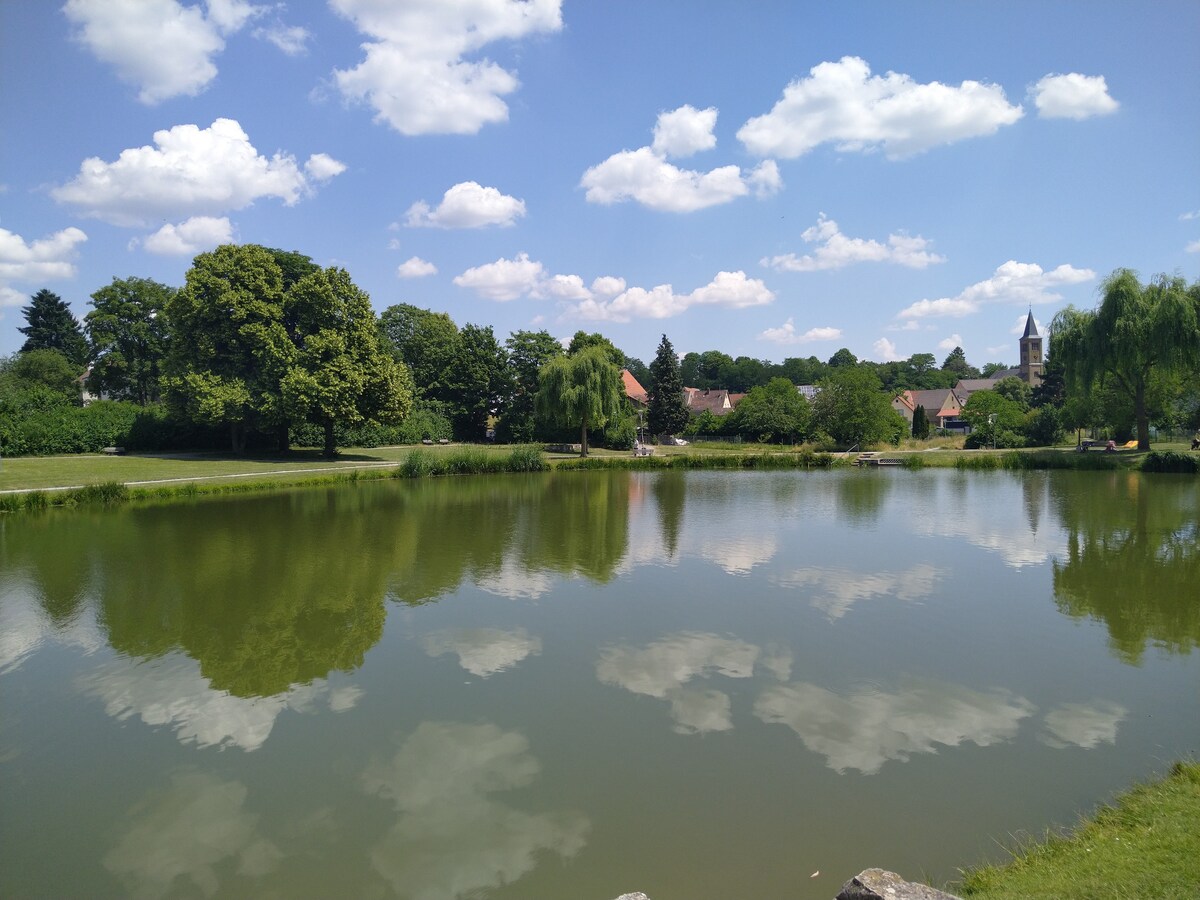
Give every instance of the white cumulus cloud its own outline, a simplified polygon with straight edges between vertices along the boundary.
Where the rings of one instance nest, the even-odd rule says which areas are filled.
[[[836,340],[842,336],[841,329],[830,327],[815,327],[801,333],[796,330],[793,317],[789,317],[783,325],[777,328],[768,328],[759,334],[759,339],[782,345],[792,345],[820,341]]]
[[[493,300],[504,302],[533,294],[545,275],[544,266],[539,262],[530,260],[527,253],[522,252],[514,259],[499,259],[492,263],[470,268],[452,280],[456,286],[472,289],[481,296]]]
[[[307,174],[316,181],[326,181],[340,174],[346,170],[346,165],[324,153],[318,153],[310,156],[304,167]]]
[[[882,337],[872,344],[875,353],[885,362],[897,361],[903,358],[898,352],[896,345],[893,341]]]
[[[520,199],[503,194],[496,188],[482,186],[476,182],[470,181],[457,184],[445,191],[441,204],[433,210],[423,201],[415,202],[406,212],[406,225],[410,227],[432,227],[450,229],[482,228],[491,225],[507,227],[526,214],[525,202]]]
[[[685,105],[675,110],[660,114],[654,129],[653,151],[663,157],[681,158],[715,147],[716,138],[713,132],[719,111],[714,106],[700,111],[689,105]]]
[[[989,135],[1023,117],[1023,108],[1008,102],[1002,87],[969,80],[956,86],[933,82],[922,84],[901,73],[890,72],[882,76],[872,75],[868,63],[859,58],[847,56],[836,62],[823,62],[812,68],[808,76],[792,82],[769,113],[748,120],[737,135],[749,151],[758,155],[795,158],[826,142],[845,152],[865,151],[881,147],[890,158],[900,158],[968,138]]]
[[[716,139],[712,132],[717,116],[716,108],[701,110],[686,105],[658,116],[652,146],[620,151],[585,172],[580,181],[589,202],[606,205],[632,200],[659,211],[686,213],[730,202],[753,191],[759,197],[768,196],[782,189],[782,180],[774,160],[766,160],[756,168],[745,173],[736,165],[721,166],[706,172],[683,169],[667,161],[668,157],[688,156],[716,145]]]
[[[403,134],[475,134],[486,124],[506,121],[509,109],[501,98],[515,91],[519,83],[514,74],[486,58],[478,61],[466,59],[492,42],[517,40],[534,34],[558,32],[562,27],[561,0],[472,0],[468,2],[436,2],[382,3],[377,0],[330,0],[330,6],[370,39],[362,45],[365,57],[355,68],[334,70],[334,80],[345,98],[368,104],[375,110],[375,118]]]
[[[952,351],[957,347],[961,347],[963,343],[962,335],[954,333],[940,341],[937,346],[941,350]]]
[[[597,321],[627,322],[635,318],[663,319],[680,314],[695,306],[716,306],[731,309],[739,309],[768,304],[774,300],[774,295],[761,280],[748,278],[743,271],[719,272],[711,282],[687,294],[676,294],[670,284],[660,285],[649,290],[638,287],[630,288],[608,301],[595,297],[579,302],[573,312],[582,319]]]
[[[243,29],[247,23],[267,13],[270,7],[241,0],[207,0],[206,9],[198,5],[185,5],[177,0],[68,0],[62,10],[74,28],[73,37],[102,62],[114,66],[120,79],[138,88],[138,99],[149,106],[179,95],[195,96],[205,89],[218,73],[213,58],[225,48],[225,38]],[[264,31],[263,36],[286,52],[291,52],[303,29],[288,29],[280,24]]]
[[[397,276],[406,279],[425,277],[436,274],[438,270],[434,264],[415,256],[413,256],[400,265],[397,269]]]
[[[686,294],[677,294],[669,283],[648,290],[640,287],[628,287],[624,279],[612,276],[602,276],[594,280],[590,289],[578,275],[550,274],[541,262],[530,259],[528,253],[522,252],[512,259],[501,258],[493,262],[468,269],[453,279],[455,285],[473,290],[481,297],[502,302],[525,298],[537,300],[553,300],[570,304],[566,311],[567,315],[585,320],[627,322],[635,318],[665,318],[677,315],[695,306],[714,306],[737,309],[768,304],[774,300],[774,295],[761,280],[748,278],[744,272],[719,272],[712,281]]]
[[[1114,113],[1119,107],[1119,103],[1110,96],[1104,76],[1088,76],[1076,73],[1048,75],[1039,80],[1031,89],[1030,94],[1041,118],[1068,118],[1078,120]]]
[[[921,270],[931,264],[944,262],[946,258],[928,251],[929,241],[919,236],[913,237],[902,234],[889,235],[886,244],[871,239],[851,238],[841,233],[837,223],[821,212],[817,223],[804,231],[801,236],[806,243],[817,245],[813,253],[798,257],[793,253],[762,259],[760,264],[781,271],[803,272],[835,269],[861,262],[887,262]]]
[[[232,241],[233,231],[229,218],[223,217],[195,216],[178,225],[168,224],[143,240],[142,244],[146,251],[161,255],[194,255]]]
[[[77,273],[74,261],[77,245],[87,241],[87,235],[79,228],[69,227],[28,244],[22,236],[0,227],[0,286],[12,281],[27,282],[72,278]],[[19,295],[19,302],[24,302],[24,297]]]
[[[1079,269],[1065,263],[1050,271],[1044,271],[1040,265],[1010,260],[996,269],[992,277],[967,287],[957,297],[919,300],[898,313],[898,318],[961,317],[977,312],[986,303],[1007,303],[1023,305],[1034,305],[1059,301],[1063,296],[1055,289],[1094,280],[1095,272],[1089,269]]]
[[[1188,243],[1185,249],[1185,252],[1192,253],[1200,253],[1200,239]]]
[[[147,225],[157,220],[217,214],[244,208],[260,198],[276,198],[291,206],[314,189],[292,155],[277,153],[270,158],[260,155],[237,120],[220,118],[204,129],[190,123],[155,132],[153,145],[123,150],[116,161],[107,162],[95,157],[85,159],[76,178],[50,192],[55,199],[75,207],[81,214],[122,226]],[[338,172],[342,164],[323,154],[316,154],[306,163],[311,177],[322,182]]]

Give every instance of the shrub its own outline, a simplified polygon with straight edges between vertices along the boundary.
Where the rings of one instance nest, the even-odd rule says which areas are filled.
[[[1200,471],[1200,463],[1197,458],[1186,453],[1167,451],[1152,451],[1145,456],[1141,464],[1141,472],[1195,474]]]
[[[602,437],[602,442],[605,447],[614,450],[632,450],[637,437],[637,429],[636,420],[632,417],[622,417],[624,418],[610,422],[604,431]]]

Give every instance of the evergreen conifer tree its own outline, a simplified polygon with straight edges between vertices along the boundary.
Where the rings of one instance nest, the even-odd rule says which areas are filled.
[[[17,329],[27,338],[20,352],[43,349],[56,350],[81,369],[88,363],[88,346],[79,323],[71,312],[68,304],[56,294],[45,288],[33,295],[30,305],[21,309],[28,326]]]
[[[930,429],[930,422],[926,411],[923,405],[918,404],[914,410],[911,433],[914,438],[922,440],[929,437]]]
[[[650,368],[653,387],[649,394],[648,426],[652,435],[673,434],[683,430],[689,421],[689,414],[683,400],[683,387],[678,358],[669,340],[664,334]]]

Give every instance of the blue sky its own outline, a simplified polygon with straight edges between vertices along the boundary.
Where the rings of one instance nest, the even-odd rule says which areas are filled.
[[[1065,304],[1092,307],[1100,281],[1116,267],[1200,277],[1200,2],[741,2],[650,0],[206,0],[0,0],[0,354],[20,348],[21,307],[40,287],[54,290],[83,317],[91,293],[115,277],[143,276],[180,286],[193,255],[230,240],[293,249],[348,269],[379,310],[400,301],[449,313],[458,324],[492,325],[500,339],[521,328],[601,331],[628,353],[649,362],[663,332],[680,353],[710,349],[776,361],[849,349],[862,358],[883,360],[963,346],[971,363],[1015,362],[1018,332],[1029,307],[1043,326]]]

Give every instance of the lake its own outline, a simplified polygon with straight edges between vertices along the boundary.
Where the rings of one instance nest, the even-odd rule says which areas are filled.
[[[1200,478],[1117,472],[832,471],[828,472],[566,473],[385,482],[178,503],[0,516],[0,897],[531,898],[606,900],[639,889],[655,900],[831,898],[843,881],[869,865],[890,868],[912,879],[951,880],[958,867],[1004,856],[1000,842],[1065,823],[1200,746]]]

